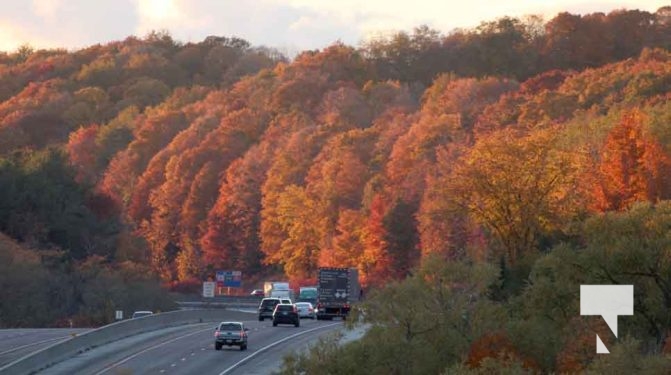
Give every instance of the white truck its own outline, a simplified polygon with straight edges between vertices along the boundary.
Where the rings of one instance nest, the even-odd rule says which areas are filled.
[[[292,295],[291,290],[289,287],[289,283],[287,282],[270,281],[264,283],[264,291],[265,297],[286,298],[292,299]]]

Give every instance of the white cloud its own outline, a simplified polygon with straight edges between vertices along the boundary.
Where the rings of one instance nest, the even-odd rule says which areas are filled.
[[[62,0],[32,0],[32,8],[35,14],[42,18],[46,20],[51,21],[55,20],[57,12],[62,5]]]
[[[203,14],[199,14],[193,10],[198,9],[196,1],[172,0],[134,0],[139,19],[134,31],[136,33],[142,35],[152,30],[167,30],[171,31],[178,30],[182,32],[190,32],[205,29],[212,26],[212,19],[207,13]]]
[[[548,20],[561,11],[583,14],[600,11],[607,13],[614,9],[638,9],[652,12],[667,4],[669,0],[592,0],[587,2],[576,0],[518,0],[514,1],[486,0],[455,1],[451,0],[415,0],[409,1],[379,0],[171,0],[39,0],[25,1],[0,0],[3,11],[0,15],[0,49],[10,49],[27,42],[36,47],[58,47],[75,48],[122,39],[132,34],[142,36],[152,30],[167,30],[179,41],[200,41],[209,35],[236,36],[246,39],[253,44],[297,50],[322,48],[337,40],[354,46],[367,36],[386,32],[402,30],[410,31],[414,27],[424,24],[446,33],[456,28],[472,28],[484,21],[492,21],[503,16],[521,17],[530,14],[541,14]]]
[[[601,11],[606,13],[612,10],[621,8],[646,10],[652,12],[667,4],[669,0],[594,0],[589,2],[572,0],[557,1],[533,0],[522,0],[510,1],[488,0],[452,1],[418,0],[409,1],[371,0],[364,1],[356,0],[272,0],[277,4],[289,6],[303,12],[309,11],[345,22],[350,27],[356,28],[362,35],[380,30],[407,30],[422,24],[427,24],[444,32],[448,32],[456,28],[472,28],[484,21],[491,21],[503,16],[520,17],[531,14],[541,14],[548,20],[561,11],[581,14]]]
[[[34,46],[36,45],[48,47],[56,47],[56,44],[49,41],[37,35],[33,34],[25,28],[17,24],[6,21],[0,21],[0,51],[5,51],[12,52],[18,49],[21,45],[28,44]]]

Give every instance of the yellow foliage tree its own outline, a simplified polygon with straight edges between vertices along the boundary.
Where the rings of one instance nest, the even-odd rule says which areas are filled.
[[[449,182],[445,188],[445,196],[455,210],[465,210],[470,217],[489,231],[498,242],[510,262],[514,263],[520,256],[533,250],[542,234],[556,230],[581,207],[579,203],[578,175],[584,164],[582,154],[577,150],[562,149],[558,129],[550,128],[522,135],[510,127],[478,140],[472,149],[461,158],[450,175]]]

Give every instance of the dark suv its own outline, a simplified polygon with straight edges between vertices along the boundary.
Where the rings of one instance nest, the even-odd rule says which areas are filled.
[[[264,298],[261,302],[258,309],[258,321],[262,321],[266,318],[271,318],[272,320],[274,310],[276,305],[280,303],[280,298]]]
[[[222,322],[217,327],[215,331],[215,350],[221,350],[223,345],[232,346],[239,346],[241,350],[247,350],[247,334],[248,328],[244,327],[243,323],[239,322]]]
[[[300,321],[297,309],[294,304],[277,304],[272,316],[273,320],[273,326],[277,326],[279,324],[292,324],[296,327],[300,327]]]

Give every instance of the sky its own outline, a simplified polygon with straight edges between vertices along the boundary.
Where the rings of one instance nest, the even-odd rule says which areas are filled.
[[[95,44],[124,39],[131,35],[142,37],[152,30],[167,30],[174,39],[183,42],[199,42],[209,35],[234,36],[248,40],[252,45],[278,48],[282,52],[293,54],[306,49],[321,49],[337,41],[356,46],[366,39],[402,30],[411,31],[414,27],[425,24],[444,33],[448,33],[456,28],[472,28],[484,21],[492,21],[503,16],[520,17],[527,15],[542,15],[546,21],[563,11],[578,14],[601,12],[607,13],[617,9],[638,9],[653,13],[662,6],[671,5],[671,0],[593,0],[588,2],[573,0],[516,0],[512,1],[492,0],[413,0],[400,2],[392,0],[0,0],[0,50],[10,52],[25,44],[38,48],[64,48],[72,50]]]

